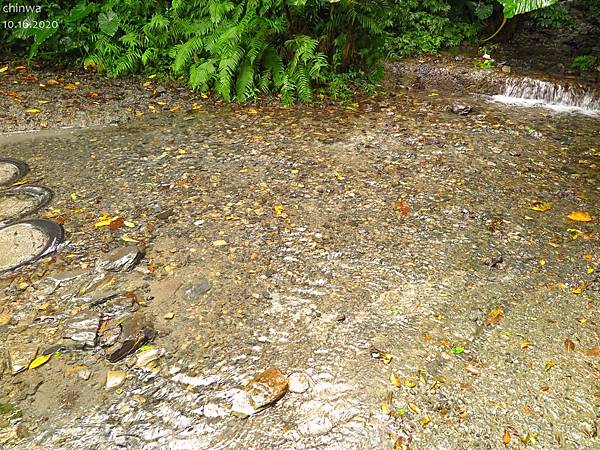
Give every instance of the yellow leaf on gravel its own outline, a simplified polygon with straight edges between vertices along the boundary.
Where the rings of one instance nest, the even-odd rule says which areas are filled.
[[[33,114],[40,113],[41,111],[40,109],[34,108],[29,108],[31,109],[27,109],[26,112]]]
[[[74,84],[70,83],[64,86],[64,89],[70,90],[74,90],[78,87]]]
[[[52,356],[52,354],[48,355],[43,355],[33,360],[29,365],[28,369],[33,369],[38,367],[46,363]]]
[[[176,112],[180,110],[181,109],[181,105],[177,105],[171,108],[170,109],[171,112]]]
[[[281,217],[284,211],[284,209],[283,205],[279,204],[277,204],[273,206],[273,212],[276,217]]]
[[[213,241],[212,245],[216,247],[223,246],[227,245],[227,242],[224,240],[217,240]]]
[[[8,70],[9,66],[7,65],[1,68],[0,69],[0,73],[6,72]]]
[[[511,436],[508,431],[505,431],[503,436],[502,440],[505,446],[509,444],[511,440]]]
[[[580,211],[575,211],[568,215],[568,218],[572,220],[577,221],[588,222],[593,220],[592,216],[586,212]]]
[[[551,209],[552,209],[552,205],[548,203],[544,202],[536,201],[531,204],[528,208],[531,210],[542,212],[545,212]]]
[[[401,379],[398,377],[393,373],[391,374],[390,375],[390,380],[395,386],[399,388],[402,386]]]

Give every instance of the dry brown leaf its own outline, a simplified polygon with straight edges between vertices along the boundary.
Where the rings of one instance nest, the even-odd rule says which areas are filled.
[[[572,340],[568,339],[567,338],[564,342],[565,349],[568,351],[574,351],[575,349],[575,344]]]
[[[410,206],[406,200],[404,199],[399,199],[394,203],[394,207],[397,214],[403,216],[407,215],[409,214],[411,210]]]
[[[593,347],[593,348],[586,350],[583,351],[583,353],[587,356],[600,356],[600,347]]]

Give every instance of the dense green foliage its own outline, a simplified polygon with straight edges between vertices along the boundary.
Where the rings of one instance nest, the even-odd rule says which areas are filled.
[[[384,57],[400,57],[423,52],[435,52],[442,47],[457,45],[466,39],[475,38],[480,22],[492,14],[496,0],[256,0],[105,0],[98,2],[41,0],[28,11],[0,8],[0,38],[12,54],[70,63],[82,62],[85,67],[114,76],[143,71],[171,73],[187,81],[192,88],[202,91],[213,90],[226,100],[247,101],[262,92],[276,92],[287,102],[312,100],[315,85],[328,86],[339,92],[353,78],[377,73],[378,64]],[[552,0],[501,1],[507,8],[522,3],[541,2],[553,4]]]
[[[596,57],[592,55],[582,55],[574,58],[571,64],[572,68],[578,69],[581,71],[590,71],[594,69],[598,61]]]

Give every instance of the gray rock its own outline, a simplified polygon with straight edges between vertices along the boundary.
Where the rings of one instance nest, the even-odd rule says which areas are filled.
[[[100,319],[98,315],[92,311],[83,311],[68,321],[67,322],[63,334],[63,344],[68,348],[83,349],[95,347],[96,343],[97,334],[100,322]]]
[[[201,296],[209,291],[212,287],[212,283],[206,278],[201,278],[195,281],[185,284],[181,289],[184,299],[190,302],[197,301]]]
[[[503,73],[510,73],[512,72],[512,68],[508,65],[503,65],[501,69]]]
[[[118,272],[124,272],[132,270],[139,261],[144,256],[144,252],[138,247],[133,245],[121,247],[114,250],[107,254],[97,262],[97,268],[102,270]]]
[[[458,103],[454,103],[451,108],[451,111],[455,114],[463,116],[467,115],[472,111],[472,107],[471,106]]]

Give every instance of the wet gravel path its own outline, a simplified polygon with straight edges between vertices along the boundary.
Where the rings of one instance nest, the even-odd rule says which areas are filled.
[[[600,215],[598,118],[554,115],[542,110],[509,110],[477,98],[457,98],[413,92],[351,106],[302,108],[256,107],[210,109],[143,116],[123,126],[0,138],[2,157],[21,158],[32,167],[27,180],[54,190],[52,204],[37,214],[64,224],[67,241],[57,254],[0,281],[0,338],[6,354],[0,367],[0,397],[4,406],[0,421],[0,442],[8,448],[194,448],[403,448],[578,448],[598,448],[598,299],[598,221],[576,222],[566,217],[575,210]],[[269,367],[310,375],[313,387],[303,394],[288,393],[274,405],[244,420],[230,413],[232,399],[246,382]],[[157,334],[151,344],[163,354],[155,367],[138,367],[137,354],[110,364],[103,343],[111,322],[144,312]],[[42,366],[12,375],[9,354],[34,348],[40,353],[65,339],[74,316],[97,319],[102,337],[94,348],[63,348]],[[145,254],[130,272],[106,272],[102,262],[108,252],[127,245],[144,246]],[[126,372],[125,382],[114,390],[105,388],[108,370]],[[461,117],[447,110],[455,101],[468,102],[474,111]],[[548,211],[532,211],[538,201],[550,204]]]

